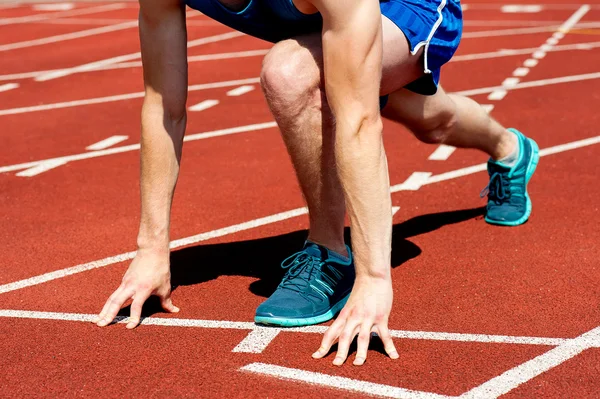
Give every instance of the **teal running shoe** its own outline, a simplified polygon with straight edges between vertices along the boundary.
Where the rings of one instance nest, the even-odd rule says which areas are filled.
[[[346,247],[351,258],[346,258],[322,246],[307,241],[302,251],[296,253],[284,260],[281,265],[287,272],[275,292],[256,309],[255,323],[288,327],[311,325],[321,323],[332,319],[344,306],[351,292],[355,278],[355,272],[350,249]]]
[[[487,166],[490,179],[488,186],[481,192],[481,197],[488,195],[487,213],[485,217],[486,222],[494,225],[515,226],[525,223],[530,216],[532,209],[532,204],[527,191],[527,186],[537,166],[539,159],[539,149],[535,141],[526,137],[520,132],[514,129],[508,129],[517,135],[520,148],[519,158],[517,162],[512,168],[505,165],[501,162],[490,159]]]

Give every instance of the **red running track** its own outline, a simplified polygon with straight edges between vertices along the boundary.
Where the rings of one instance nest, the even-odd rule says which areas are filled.
[[[444,161],[428,159],[437,148],[417,142],[403,127],[386,121],[384,134],[393,186],[404,182],[417,171],[432,174],[414,192],[396,186],[392,202],[401,209],[394,217],[393,268],[395,303],[390,322],[401,357],[396,362],[386,358],[375,341],[365,367],[333,367],[329,359],[311,360],[323,327],[293,331],[258,328],[251,323],[255,307],[273,291],[281,275],[278,262],[301,245],[308,224],[293,170],[257,84],[261,58],[270,44],[245,36],[222,36],[232,31],[192,12],[189,16],[189,41],[211,36],[215,41],[190,48],[190,106],[209,100],[219,100],[216,106],[189,114],[188,140],[173,211],[172,238],[180,241],[172,257],[175,302],[183,310],[175,316],[162,315],[152,302],[145,308],[146,324],[130,332],[121,323],[101,330],[88,322],[118,283],[133,250],[138,218],[138,133],[142,78],[138,58],[41,82],[34,79],[48,71],[75,67],[139,51],[135,26],[94,34],[91,29],[122,24],[136,19],[137,3],[76,3],[72,10],[40,11],[29,5],[0,6],[0,208],[0,236],[3,252],[0,271],[0,313],[2,388],[6,397],[272,397],[379,396],[432,399],[444,397],[599,398],[600,316],[597,309],[600,292],[597,172],[600,168],[597,102],[600,89],[600,3],[537,2],[539,8],[503,12],[502,3],[467,2],[465,36],[455,59],[444,69],[443,83],[447,91],[464,92],[483,104],[493,106],[492,115],[504,124],[518,127],[537,141],[545,153],[530,188],[535,207],[529,223],[512,229],[489,226],[482,220],[484,202],[477,195],[487,181],[481,165],[486,158],[474,151],[457,150]],[[553,38],[557,39],[500,100],[487,98]],[[117,134],[127,138],[97,153],[85,148]],[[575,17],[576,26],[562,37],[555,32]],[[229,96],[228,91],[249,85],[246,94]]]

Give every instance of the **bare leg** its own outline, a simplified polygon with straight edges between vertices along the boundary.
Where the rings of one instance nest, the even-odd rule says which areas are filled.
[[[332,114],[328,107],[322,84],[322,52],[320,35],[317,34],[277,43],[265,58],[261,75],[261,83],[269,106],[281,130],[283,138],[295,168],[300,185],[309,209],[310,225],[309,239],[342,254],[346,253],[343,237],[345,208],[343,192],[338,178],[334,154],[334,122]],[[420,55],[411,56],[406,39],[400,30],[384,16],[383,23],[384,51],[382,91],[387,92],[399,89],[422,74]]]
[[[510,154],[517,144],[517,138],[487,114],[485,110],[476,102],[466,97],[446,93],[440,86],[438,92],[432,96],[424,96],[402,89],[391,94],[388,103],[383,112],[384,116],[407,126],[422,141],[434,144],[442,143],[461,148],[472,148],[479,149],[496,160],[503,158]]]

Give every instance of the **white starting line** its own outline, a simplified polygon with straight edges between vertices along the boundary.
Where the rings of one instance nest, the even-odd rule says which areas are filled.
[[[550,350],[505,372],[458,396],[451,396],[430,392],[414,390],[343,377],[263,363],[253,363],[242,367],[238,370],[294,381],[315,384],[326,387],[384,397],[408,399],[447,399],[451,398],[478,399],[497,398],[591,348],[600,348],[600,326],[574,338],[529,337],[483,334],[390,330],[390,334],[395,338],[405,339],[523,345],[554,346]],[[324,326],[315,326],[286,329],[259,326],[251,322],[239,322],[220,320],[209,320],[148,317],[141,320],[141,326],[152,326],[221,329],[250,330],[247,336],[231,351],[235,353],[262,353],[280,333],[322,333],[328,328]],[[21,319],[54,320],[92,323],[96,315],[90,314],[47,312],[22,310],[0,310],[0,317]],[[129,321],[127,317],[116,317],[115,323],[125,324]]]

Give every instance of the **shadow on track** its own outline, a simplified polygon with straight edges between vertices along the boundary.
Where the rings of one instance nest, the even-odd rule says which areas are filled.
[[[275,290],[283,275],[283,271],[279,265],[282,260],[301,249],[309,231],[302,230],[281,235],[252,240],[218,244],[198,245],[171,252],[171,266],[173,291],[180,286],[200,284],[224,275],[233,275],[253,277],[259,279],[249,285],[250,292],[266,298]],[[433,231],[445,226],[462,222],[484,215],[485,207],[445,212],[423,215],[393,226],[392,239],[392,267],[397,267],[421,254],[421,248],[406,239]],[[147,317],[153,314],[163,312],[156,297],[151,297],[144,306],[143,316]],[[119,315],[129,315],[129,306],[119,311]],[[346,229],[346,242],[350,242],[349,229]]]

